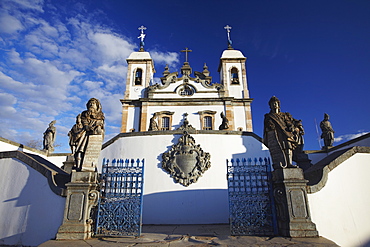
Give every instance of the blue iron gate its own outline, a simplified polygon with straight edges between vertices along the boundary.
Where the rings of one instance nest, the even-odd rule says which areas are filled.
[[[96,234],[100,235],[119,236],[137,236],[141,234],[142,211],[143,185],[144,181],[143,179],[144,161],[129,159],[113,160],[109,166],[109,160],[104,159],[101,178],[101,198],[99,202],[96,224]]]
[[[256,158],[253,160],[249,158],[248,160],[244,159],[240,160],[236,159],[227,160],[227,173],[228,183],[229,205],[231,235],[260,235],[269,236],[277,234],[276,214],[275,214],[272,190],[272,183],[270,161],[268,158]]]

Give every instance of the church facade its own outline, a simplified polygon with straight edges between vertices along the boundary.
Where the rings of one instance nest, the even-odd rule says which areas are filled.
[[[111,160],[121,158],[145,160],[144,176],[143,224],[208,224],[229,222],[229,209],[227,175],[227,160],[235,159],[269,159],[269,153],[259,137],[253,133],[251,109],[246,70],[246,57],[239,50],[227,49],[222,52],[219,65],[220,83],[213,83],[206,64],[201,72],[193,71],[187,58],[179,71],[170,72],[167,66],[159,84],[152,84],[155,68],[149,52],[142,51],[134,52],[127,58],[128,66],[126,89],[122,102],[122,120],[121,133],[103,145],[103,149],[100,158]],[[191,149],[186,156],[179,158],[176,153],[185,151],[176,149],[181,145]],[[186,169],[193,171],[189,177],[182,177],[180,173]],[[189,168],[177,168],[177,172],[171,166],[186,163]],[[190,145],[183,140],[190,140]]]

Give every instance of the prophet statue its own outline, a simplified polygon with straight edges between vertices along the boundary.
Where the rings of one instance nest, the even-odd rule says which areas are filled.
[[[56,122],[56,120],[53,120],[53,121],[49,123],[49,127],[47,128],[43,134],[43,150],[48,152],[50,153],[54,151],[54,145],[56,134],[56,128],[54,125]]]
[[[307,157],[303,152],[304,138],[303,140],[304,131],[301,120],[297,120],[292,117],[290,113],[280,111],[280,100],[274,96],[269,100],[270,112],[265,114],[264,125],[264,144],[269,148],[272,160],[275,168],[290,168],[297,167],[297,165],[293,164],[293,160],[297,162],[302,160],[309,161]]]
[[[332,147],[333,146],[334,138],[334,131],[330,122],[329,121],[330,116],[329,115],[325,113],[324,116],[324,121],[323,119],[320,123],[320,127],[322,131],[321,137],[324,141],[324,148]]]
[[[75,158],[76,165],[78,169],[81,169],[83,162],[84,156],[87,148],[89,144],[89,136],[96,135],[102,135],[102,139],[104,139],[104,121],[105,119],[104,114],[102,111],[102,107],[98,99],[92,97],[86,104],[87,109],[77,116],[76,123],[72,128],[69,133],[70,141],[70,146],[73,154]]]

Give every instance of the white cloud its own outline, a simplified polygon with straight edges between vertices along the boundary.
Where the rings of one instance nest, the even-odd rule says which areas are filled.
[[[1,14],[0,12],[0,32],[5,33],[11,34],[19,31],[23,29],[24,28],[21,22],[16,18],[6,13],[2,12]]]
[[[370,132],[363,131],[353,134],[348,134],[339,136],[335,138],[334,137],[334,142],[348,141],[356,138],[366,134],[370,133]]]
[[[165,52],[155,51],[151,51],[150,53],[155,63],[163,64],[167,64],[171,67],[175,67],[179,62],[179,54],[175,52]]]

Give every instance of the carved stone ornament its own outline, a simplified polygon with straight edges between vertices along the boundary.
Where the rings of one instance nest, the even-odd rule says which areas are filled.
[[[172,146],[171,150],[167,152],[162,155],[162,168],[166,171],[173,177],[175,181],[187,187],[191,184],[196,182],[201,177],[204,172],[210,168],[210,154],[203,151],[200,145],[196,145],[194,138],[185,131],[183,135],[179,140],[178,143]]]

